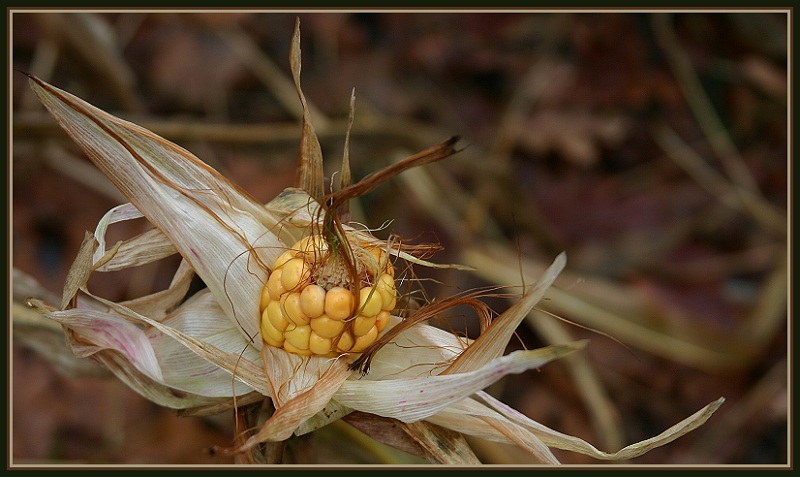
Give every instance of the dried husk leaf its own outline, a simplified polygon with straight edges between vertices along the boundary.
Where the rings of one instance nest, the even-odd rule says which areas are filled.
[[[271,395],[277,408],[279,408],[297,396],[308,391],[317,384],[322,375],[335,365],[337,360],[314,356],[301,356],[270,346],[264,346],[261,351],[264,370],[272,391]]]
[[[177,391],[173,388],[151,379],[141,372],[129,361],[128,357],[111,350],[101,350],[92,355],[92,359],[99,363],[114,374],[119,379],[129,387],[147,399],[157,404],[168,408],[184,410],[198,408],[205,408],[231,400],[228,398],[224,399],[201,396],[191,393]]]
[[[261,428],[258,433],[250,437],[243,446],[239,447],[236,452],[246,451],[263,442],[270,441],[283,441],[289,438],[303,422],[318,412],[330,401],[333,394],[351,373],[346,362],[342,360],[333,360],[330,366],[319,378],[315,385],[296,395],[280,406],[276,406],[276,411]]]
[[[521,426],[516,424],[498,412],[470,397],[462,400],[428,418],[428,422],[434,423],[461,433],[471,435],[482,439],[509,444],[517,444],[521,441],[528,450],[535,450],[534,454],[538,454],[543,462],[549,461],[548,452],[540,451],[545,444],[537,435]]]
[[[133,238],[124,241],[116,247],[112,257],[103,258],[107,254],[105,236],[109,225],[128,220],[133,220],[144,216],[133,204],[125,203],[113,208],[103,216],[96,227],[94,235],[98,243],[98,248],[95,253],[94,260],[97,271],[113,271],[153,262],[177,253],[175,247],[159,229],[152,229]],[[100,266],[96,265],[101,262],[105,262]]]
[[[473,344],[463,351],[444,373],[460,373],[477,369],[483,366],[490,361],[503,354],[514,332],[525,317],[541,299],[563,269],[566,263],[566,255],[562,252],[542,275],[532,289],[500,316],[493,320],[491,326],[477,338]]]
[[[98,245],[92,233],[86,232],[78,252],[68,272],[65,282],[62,298],[61,309],[66,309],[75,298],[80,288],[85,286],[93,270],[93,255]]]
[[[429,457],[442,464],[457,465],[480,465],[481,463],[461,434],[425,421],[410,423],[400,423],[401,428],[427,453]]]
[[[232,350],[221,349],[209,343],[193,337],[180,330],[165,325],[131,310],[112,301],[88,294],[100,302],[106,305],[114,312],[128,319],[146,324],[170,337],[186,347],[199,357],[212,363],[228,373],[229,377],[227,381],[229,386],[232,377],[266,396],[270,396],[270,390],[262,369],[254,362],[247,359],[243,356],[245,349],[237,344]],[[224,322],[225,313],[219,312],[211,319]],[[246,345],[252,346],[251,342]]]
[[[324,182],[323,159],[320,145],[311,120],[309,108],[307,102],[300,85],[301,60],[299,19],[297,17],[290,52],[290,67],[298,95],[301,102],[303,111],[302,130],[296,181],[296,186],[306,190],[311,197],[318,201],[324,196]]]
[[[526,428],[539,437],[549,447],[580,453],[602,460],[627,460],[643,455],[653,448],[662,446],[682,436],[704,424],[726,399],[720,398],[707,405],[695,413],[654,437],[630,445],[614,453],[602,452],[582,439],[555,431],[529,418],[518,411],[496,399],[484,392],[479,392],[478,394],[486,403],[509,419]]]
[[[57,122],[86,153],[95,164],[135,206],[140,211],[169,238],[184,258],[189,261],[226,311],[227,316],[239,325],[249,337],[258,334],[257,321],[250,318],[257,313],[259,296],[268,268],[264,264],[273,262],[285,247],[278,237],[280,229],[277,219],[249,195],[184,149],[136,125],[107,114],[74,96],[31,76],[31,86]]]
[[[473,341],[436,327],[421,323],[405,330],[379,350],[372,359],[369,373],[361,379],[366,380],[375,380],[394,379],[404,377],[424,377],[441,374],[447,366]],[[388,326],[389,330],[401,320],[397,317],[393,317]]]
[[[414,439],[405,431],[403,423],[394,419],[385,418],[362,412],[354,411],[343,418],[343,420],[357,429],[379,442],[412,455],[428,460],[430,462],[437,462],[434,458],[424,451],[417,441]]]
[[[447,407],[492,384],[507,374],[518,373],[538,367],[584,347],[586,342],[581,341],[564,345],[551,346],[530,351],[517,351],[494,360],[479,369],[464,373],[412,378],[402,378],[376,381],[360,380],[347,380],[335,394],[335,399],[344,405],[354,409],[396,419],[405,422],[413,422],[424,419]]]
[[[29,299],[27,304],[37,311],[60,323],[71,331],[68,335],[71,347],[74,354],[79,357],[87,357],[105,349],[114,350],[126,356],[135,368],[154,381],[163,382],[162,372],[154,351],[144,332],[141,328],[119,316],[110,314],[99,310],[82,308],[74,308],[66,310],[53,309],[37,299]],[[81,338],[77,340],[73,339],[76,334]]]
[[[174,338],[156,330],[148,330],[147,336],[162,366],[164,381],[174,388],[206,396],[217,397],[237,396],[249,393],[252,389],[241,382],[231,379],[231,375],[213,362],[199,357],[196,353]],[[258,363],[260,359],[258,350],[248,344],[240,332],[226,319],[222,310],[208,290],[203,290],[193,296],[162,321],[163,325],[168,326],[218,349],[240,351],[241,357],[240,363]]]
[[[486,416],[482,416],[482,420],[488,424],[521,448],[529,452],[542,463],[551,464],[558,464],[560,463],[549,448],[539,439],[534,435],[524,429],[520,426],[502,419],[498,419]]]
[[[192,280],[194,276],[194,272],[190,265],[187,261],[182,260],[168,288],[148,295],[121,302],[120,305],[124,306],[140,314],[156,320],[161,320],[184,300],[191,285]]]

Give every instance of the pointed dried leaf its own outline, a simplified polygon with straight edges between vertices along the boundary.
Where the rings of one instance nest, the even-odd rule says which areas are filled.
[[[324,182],[323,159],[320,145],[311,119],[311,115],[307,102],[300,85],[301,60],[300,39],[300,21],[297,17],[290,53],[290,65],[297,92],[303,108],[302,132],[296,181],[296,186],[306,190],[311,197],[319,201],[324,196]]]
[[[258,333],[256,316],[260,291],[267,274],[266,263],[272,263],[282,251],[283,245],[277,237],[278,220],[249,195],[184,149],[134,124],[117,118],[31,75],[31,86],[57,122],[86,153],[93,162],[136,207],[169,238],[184,258],[188,260],[225,309],[229,318],[237,322],[250,337]]]
[[[62,298],[61,309],[66,309],[76,296],[79,289],[85,286],[93,270],[93,263],[92,257],[98,245],[93,235],[87,232],[79,249],[78,253],[69,270],[66,278]]]
[[[357,380],[348,380],[334,396],[339,402],[353,409],[393,418],[406,422],[413,422],[424,419],[447,407],[492,384],[507,374],[519,373],[545,364],[584,347],[587,342],[581,341],[564,345],[552,346],[530,351],[518,351],[494,360],[478,370],[464,373],[412,378],[401,378],[377,381]]]
[[[566,264],[566,256],[562,251],[540,278],[532,289],[500,316],[493,320],[491,326],[476,339],[474,343],[463,352],[448,369],[445,373],[459,373],[480,368],[493,359],[502,355],[514,332],[525,317],[542,298]]]
[[[105,257],[107,253],[106,246],[106,233],[109,225],[128,220],[133,220],[144,216],[133,204],[125,203],[112,209],[103,216],[95,229],[94,236],[98,243],[98,247],[94,255],[95,267],[97,271],[112,271],[149,263],[169,256],[178,252],[174,246],[160,230],[154,229],[122,242],[116,249],[111,257]]]
[[[330,367],[324,372],[315,385],[286,402],[270,417],[257,434],[251,436],[243,446],[238,449],[239,452],[246,451],[263,442],[270,441],[282,441],[288,439],[303,422],[321,410],[351,373],[346,362],[342,360],[333,360]]]
[[[481,419],[507,437],[521,448],[529,452],[541,462],[548,464],[558,464],[560,463],[549,448],[537,437],[520,426],[503,419],[499,419],[491,417],[483,416]]]
[[[151,379],[163,383],[162,371],[152,347],[143,330],[139,327],[121,317],[98,310],[73,308],[66,310],[53,310],[37,299],[30,299],[29,304],[37,311],[69,328],[80,336],[80,340],[72,343],[73,352],[80,357],[86,357],[105,349],[109,349],[119,352],[129,360],[138,370]]]
[[[588,455],[598,459],[607,460],[626,460],[640,456],[652,449],[666,444],[690,432],[705,423],[716,410],[721,406],[725,399],[721,398],[709,404],[692,415],[654,437],[628,446],[617,452],[611,453],[600,451],[582,439],[555,431],[531,419],[509,406],[497,400],[486,393],[478,393],[484,401],[509,419],[527,428],[545,442],[547,446]]]

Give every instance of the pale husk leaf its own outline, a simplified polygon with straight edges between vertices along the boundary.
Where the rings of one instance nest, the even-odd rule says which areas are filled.
[[[318,412],[331,400],[332,396],[351,373],[345,360],[336,359],[331,361],[330,365],[322,374],[313,386],[298,394],[282,404],[260,429],[258,433],[250,437],[238,451],[246,451],[263,442],[270,441],[282,441],[288,439],[303,422]]]
[[[364,381],[391,380],[406,377],[423,378],[441,373],[454,358],[469,343],[467,339],[441,329],[424,324],[418,324],[405,330],[394,339],[379,350],[371,362],[369,373],[364,376],[353,374],[350,378]],[[334,398],[318,413],[303,423],[297,433],[304,434],[322,427],[354,411]],[[300,357],[289,357],[279,358],[271,357],[267,368],[269,375],[282,371],[284,378],[297,367],[297,363],[292,363]],[[399,317],[393,316],[386,329],[390,329],[400,321]],[[285,361],[282,370],[276,369],[281,361]],[[272,351],[274,355],[280,351]]]
[[[469,339],[430,325],[420,323],[406,329],[395,338],[380,349],[371,360],[369,372],[363,379],[368,380],[376,380],[395,379],[403,377],[422,377],[439,374],[471,343]],[[400,319],[396,317],[392,317],[389,327],[394,326]]]
[[[102,350],[92,355],[93,359],[112,372],[118,378],[132,389],[147,399],[159,405],[173,409],[183,410],[199,408],[205,408],[229,401],[228,397],[224,399],[196,395],[192,393],[180,392],[162,383],[153,380],[142,373],[130,362],[126,356],[111,350]]]
[[[493,320],[490,327],[479,336],[472,345],[465,349],[444,373],[460,373],[477,369],[499,356],[503,354],[511,338],[521,322],[541,299],[563,269],[566,263],[566,256],[562,251],[529,292],[526,292],[523,297],[502,314]]]
[[[503,419],[499,419],[483,416],[481,419],[521,448],[529,452],[542,463],[551,464],[558,464],[560,463],[549,448],[539,439],[534,435],[520,426]]]
[[[188,335],[182,331],[165,325],[129,309],[112,301],[93,296],[97,300],[107,306],[114,312],[128,319],[140,322],[149,326],[172,338],[190,350],[200,358],[206,360],[229,373],[226,382],[230,387],[232,377],[266,396],[270,396],[269,389],[263,371],[256,363],[242,357],[243,349],[237,342],[232,350],[225,350]],[[217,319],[224,322],[225,313],[218,313]]]
[[[425,421],[419,421],[411,423],[401,423],[403,430],[438,463],[453,465],[481,465],[480,461],[462,435],[458,433]]]
[[[32,87],[56,121],[86,153],[95,164],[134,205],[140,211],[169,238],[184,258],[189,261],[223,307],[230,318],[238,323],[249,337],[258,333],[257,320],[250,319],[257,314],[260,289],[266,277],[267,267],[282,251],[283,245],[276,235],[279,231],[278,220],[249,195],[202,162],[189,152],[141,127],[107,114],[80,99],[31,76]]]
[[[509,419],[528,429],[537,436],[550,447],[580,453],[604,460],[626,460],[640,456],[652,449],[666,444],[688,433],[705,423],[711,416],[724,402],[724,398],[720,398],[707,405],[698,411],[654,437],[630,445],[614,453],[600,451],[582,439],[555,431],[529,418],[518,411],[485,393],[478,393],[484,401]]]
[[[272,391],[271,395],[277,408],[279,408],[297,396],[308,391],[315,386],[321,377],[325,373],[340,360],[331,358],[314,356],[300,356],[272,346],[264,346],[261,352],[264,371]]]
[[[507,374],[518,373],[541,366],[585,346],[585,340],[568,344],[551,346],[530,351],[517,351],[494,360],[478,370],[457,374],[409,378],[402,378],[376,381],[358,380],[347,380],[335,394],[336,400],[350,408],[383,416],[395,418],[404,422],[412,422],[424,419],[481,389],[492,384]]]
[[[66,310],[56,310],[46,306],[43,302],[36,299],[28,299],[29,305],[39,312],[60,323],[65,327],[80,335],[80,340],[70,339],[70,345],[75,355],[79,357],[88,357],[102,350],[108,349],[116,351],[128,358],[135,368],[154,381],[163,382],[163,375],[154,351],[144,332],[141,328],[119,316],[94,309],[73,308]]]
[[[230,374],[214,363],[200,357],[179,341],[156,330],[150,330],[147,334],[162,368],[165,383],[174,388],[206,396],[217,397],[239,396],[252,391],[250,387],[232,379]],[[258,363],[260,359],[258,351],[250,345],[225,316],[212,294],[205,290],[196,294],[161,322],[166,326],[178,330],[211,346],[241,354],[242,362]]]
[[[168,288],[148,295],[121,302],[120,304],[138,313],[159,321],[182,302],[190,288],[194,272],[190,265],[186,260],[182,260]]]
[[[177,251],[172,243],[159,229],[153,229],[128,240],[123,241],[116,249],[112,258],[103,259],[107,252],[105,235],[109,226],[116,223],[128,220],[133,220],[144,216],[132,203],[125,203],[111,209],[101,219],[95,229],[95,237],[98,242],[98,248],[95,252],[94,257],[95,264],[104,261],[103,265],[95,267],[98,272],[113,271],[144,264],[159,260],[177,253]]]

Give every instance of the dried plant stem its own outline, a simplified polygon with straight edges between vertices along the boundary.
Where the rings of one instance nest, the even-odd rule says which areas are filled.
[[[762,226],[766,231],[784,236],[787,232],[787,226],[785,214],[779,211],[771,204],[758,194],[731,183],[715,171],[668,126],[663,125],[654,129],[654,137],[666,154],[671,158],[702,186],[715,196],[723,204],[733,209],[746,214]]]
[[[686,52],[680,47],[681,43],[670,25],[670,21],[673,17],[668,14],[657,14],[651,16],[654,33],[659,44],[666,54],[681,89],[686,98],[687,103],[710,144],[720,159],[729,177],[740,187],[752,193],[757,193],[757,184],[746,166],[731,138],[704,91],[697,74]]]
[[[302,106],[297,100],[297,91],[293,82],[270,58],[263,53],[246,32],[237,25],[229,24],[222,28],[217,28],[216,33],[229,47],[242,63],[250,69],[275,96],[287,111],[298,119],[302,119],[304,114]],[[314,119],[314,126],[320,132],[326,131],[331,127],[330,120],[321,110],[309,103],[308,107],[311,115]]]
[[[597,299],[590,301],[574,292],[567,292],[555,287],[548,290],[546,298],[538,307],[566,317],[581,325],[606,334],[624,343],[690,366],[715,372],[730,369],[748,362],[756,351],[753,343],[743,342],[735,336],[721,341],[714,335],[699,329],[656,330],[648,326],[647,311],[634,307],[622,314],[615,306]],[[498,254],[472,248],[462,254],[462,263],[475,267],[481,277],[492,283],[507,283],[519,274],[518,267],[500,264],[509,263],[510,252]],[[545,267],[526,259],[522,264],[522,269],[531,271],[532,276],[525,279],[529,280]],[[619,294],[627,294],[633,304],[637,302],[636,290],[619,290]],[[593,279],[583,278],[580,289],[590,289],[593,285]],[[569,279],[569,272],[564,272],[560,279],[560,283],[576,283]]]

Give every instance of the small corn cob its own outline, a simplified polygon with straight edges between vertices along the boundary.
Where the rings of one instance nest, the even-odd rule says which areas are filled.
[[[260,305],[261,318],[260,325],[263,341],[267,344],[300,355],[334,356],[343,353],[358,353],[374,342],[387,325],[391,312],[395,308],[397,295],[394,280],[394,269],[386,252],[375,245],[362,243],[352,247],[358,276],[360,280],[358,297],[351,290],[350,279],[344,268],[329,251],[327,243],[318,235],[311,235],[300,240],[278,257],[262,290]]]

